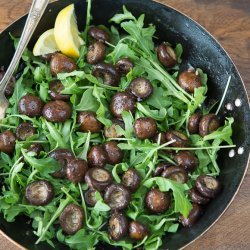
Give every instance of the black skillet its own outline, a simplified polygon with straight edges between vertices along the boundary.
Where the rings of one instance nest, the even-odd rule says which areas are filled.
[[[221,150],[219,157],[219,164],[221,168],[221,173],[219,178],[224,187],[220,195],[209,204],[203,216],[191,229],[181,228],[174,234],[167,234],[163,243],[162,249],[178,249],[190,243],[211,227],[218,219],[229,205],[237,192],[247,169],[248,160],[250,145],[250,114],[248,98],[241,78],[235,66],[229,57],[220,45],[216,42],[214,38],[198,24],[186,16],[171,8],[148,0],[93,0],[92,9],[94,24],[108,24],[108,20],[115,14],[121,12],[123,4],[137,16],[145,12],[147,23],[154,23],[157,27],[157,34],[160,40],[166,40],[173,44],[178,42],[182,44],[184,48],[183,61],[182,67],[186,67],[188,63],[195,67],[203,69],[208,75],[209,97],[220,100],[229,75],[233,76],[231,82],[225,101],[233,103],[238,97],[242,102],[242,106],[228,112],[222,107],[221,114],[228,116],[233,116],[235,119],[233,139],[237,147],[244,146],[244,154],[229,158],[228,154],[229,150]],[[55,19],[59,11],[64,7],[74,2],[79,28],[83,31],[86,12],[86,4],[85,0],[64,0],[50,4],[36,31],[30,44],[31,49],[39,35],[54,26]],[[29,249],[45,250],[51,248],[44,243],[35,246],[36,237],[33,235],[31,225],[27,224],[27,218],[19,217],[14,223],[8,223],[0,216],[0,229],[7,235],[21,245]],[[26,17],[26,15],[14,23],[0,34],[0,65],[8,65],[14,53],[13,43],[9,36],[9,32],[15,36],[20,36]],[[57,243],[55,248],[61,250],[69,248]],[[110,246],[102,246],[98,245],[97,249],[116,249]]]

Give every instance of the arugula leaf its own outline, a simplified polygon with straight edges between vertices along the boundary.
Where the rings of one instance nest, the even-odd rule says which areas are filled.
[[[53,123],[49,122],[48,123],[45,119],[44,121],[44,125],[45,124],[49,131],[49,135],[46,136],[50,136],[59,147],[63,148],[67,148],[68,146],[66,142],[65,143],[65,138],[63,138],[58,130]]]
[[[225,120],[225,125],[222,127],[221,127],[215,131],[210,134],[206,135],[203,139],[204,141],[213,140],[219,140],[220,142],[224,141],[231,145],[233,144],[232,139],[231,139],[233,131],[232,130],[232,125],[234,121],[234,118],[227,118],[226,122]]]
[[[29,152],[28,154],[25,149],[21,149],[21,151],[23,155],[25,160],[33,167],[39,171],[42,175],[46,175],[50,173],[52,173],[60,169],[61,167],[59,163],[51,157],[42,159],[38,159],[33,156],[31,156]]]
[[[98,110],[99,104],[97,100],[93,95],[93,90],[91,89],[87,89],[82,95],[82,96],[81,100],[79,104],[75,106],[75,109],[78,111],[89,111],[96,112]]]
[[[166,118],[167,112],[165,108],[162,108],[158,110],[152,110],[146,105],[142,105],[142,104],[138,102],[137,105],[137,109],[142,112],[142,113],[148,117],[150,117],[158,121],[162,121]]]
[[[123,6],[123,14],[117,14],[109,20],[111,21],[109,22],[114,22],[118,24],[120,24],[122,21],[127,20],[136,20],[134,16],[133,17],[132,13],[127,10],[125,6]]]
[[[87,249],[93,249],[93,246],[97,243],[99,236],[95,233],[88,234],[90,233],[84,229],[82,229],[72,236],[66,236],[64,240],[67,245],[72,249],[80,250]]]

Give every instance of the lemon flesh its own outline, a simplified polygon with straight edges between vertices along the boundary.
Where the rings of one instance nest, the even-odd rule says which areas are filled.
[[[56,43],[54,35],[54,29],[49,29],[51,30],[48,30],[41,35],[37,41],[33,49],[33,52],[34,56],[39,56],[47,54],[57,52],[55,51],[59,51],[59,49]]]
[[[77,58],[80,56],[79,50],[80,46],[84,44],[84,41],[79,37],[79,33],[77,25],[76,18],[74,12],[74,6],[75,5],[71,4],[60,11],[56,19],[54,31],[55,40],[60,51],[64,54],[70,57]]]

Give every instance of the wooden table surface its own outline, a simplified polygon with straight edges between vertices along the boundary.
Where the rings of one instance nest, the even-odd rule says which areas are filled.
[[[186,14],[198,22],[207,29],[210,33],[216,37],[232,58],[239,70],[242,76],[249,94],[250,94],[250,0],[177,0],[157,0],[168,5],[169,5]],[[244,250],[250,249],[250,172],[249,169],[238,194],[230,207],[216,224],[206,233],[194,243],[185,249],[211,249],[227,250],[231,249]],[[31,0],[0,0],[0,31],[28,11]],[[11,242],[6,239],[0,234],[0,250],[16,250],[20,249]]]

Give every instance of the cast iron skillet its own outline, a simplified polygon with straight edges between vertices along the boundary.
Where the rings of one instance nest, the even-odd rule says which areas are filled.
[[[176,234],[167,234],[163,244],[162,249],[177,249],[183,247],[193,241],[211,227],[222,214],[229,205],[237,192],[247,169],[248,158],[250,146],[250,114],[248,98],[241,78],[235,66],[229,57],[220,45],[216,42],[214,38],[199,25],[188,17],[169,7],[147,0],[93,0],[92,9],[93,19],[95,24],[108,24],[108,20],[115,14],[121,11],[124,4],[137,16],[145,12],[147,23],[154,23],[157,27],[157,34],[160,40],[166,40],[173,44],[179,42],[184,46],[183,63],[182,68],[186,68],[188,63],[195,67],[203,69],[208,75],[209,96],[214,98],[220,100],[227,80],[229,75],[233,76],[231,82],[225,102],[229,102],[234,103],[236,98],[242,99],[242,106],[230,112],[226,111],[222,108],[221,113],[227,116],[233,116],[235,119],[233,140],[237,147],[242,146],[245,150],[243,155],[237,155],[233,158],[228,158],[228,150],[221,150],[219,157],[219,164],[221,168],[221,173],[219,178],[224,187],[220,195],[209,204],[202,218],[190,229],[181,228]],[[24,247],[31,249],[43,250],[51,248],[44,243],[37,245],[33,245],[36,239],[33,235],[31,225],[27,223],[28,219],[24,217],[20,217],[13,223],[8,223],[0,216],[0,228],[4,233]],[[50,4],[36,31],[30,44],[32,48],[39,35],[54,26],[55,19],[59,11],[64,7],[74,2],[79,26],[83,31],[86,12],[86,2],[83,0],[64,0]],[[9,36],[9,32],[15,36],[20,36],[26,17],[26,15],[14,23],[0,34],[0,65],[8,65],[14,53],[13,43]],[[109,246],[98,245],[97,249],[115,249]],[[55,248],[62,250],[68,248],[57,243]]]

